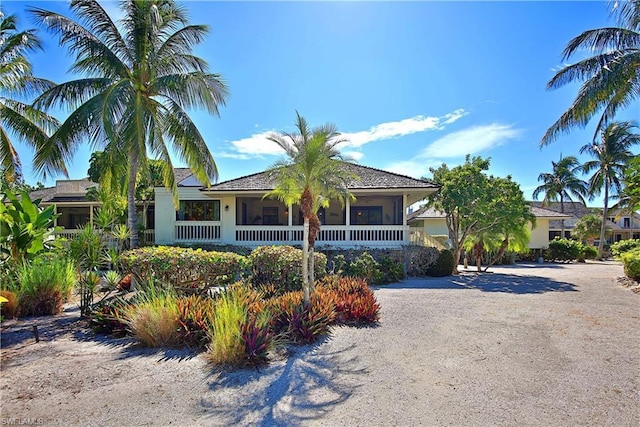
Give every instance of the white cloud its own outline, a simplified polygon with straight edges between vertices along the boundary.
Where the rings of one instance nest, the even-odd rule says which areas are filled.
[[[443,162],[441,159],[462,158],[468,154],[474,154],[494,148],[520,136],[521,130],[515,129],[511,126],[494,123],[489,125],[471,127],[460,131],[453,132],[431,143],[411,159],[393,163],[384,168],[385,170],[415,177],[428,176],[430,167],[438,168]],[[454,166],[456,162],[447,161],[448,166]]]
[[[345,147],[360,147],[370,142],[399,137],[431,130],[441,130],[446,125],[451,124],[468,113],[464,109],[459,109],[440,117],[433,117],[420,115],[398,121],[382,123],[372,127],[368,131],[350,132],[342,133],[340,136],[348,140],[342,145]]]
[[[345,151],[341,153],[346,157],[355,161],[359,161],[364,157],[364,153],[355,151]]]
[[[417,178],[430,175],[429,170],[430,167],[438,168],[443,162],[435,159],[421,159],[417,157],[410,160],[395,162],[383,168],[387,171]]]
[[[504,125],[495,123],[490,125],[476,126],[451,133],[429,144],[419,155],[421,158],[444,158],[461,157],[467,154],[473,154],[499,146],[507,142],[520,136],[521,131],[509,125]]]
[[[267,139],[274,132],[268,131],[252,135],[249,137],[234,141],[230,143],[233,148],[237,153],[251,157],[257,157],[265,155],[280,155],[284,154],[284,150],[274,142]]]
[[[347,141],[342,143],[339,148],[344,149],[350,149],[359,148],[368,143],[375,141],[389,139],[432,130],[441,130],[468,114],[464,109],[459,109],[440,117],[433,117],[420,115],[398,121],[387,122],[376,125],[365,131],[351,132],[343,132],[340,136]],[[281,155],[285,152],[276,144],[266,138],[274,132],[266,131],[242,139],[230,142],[230,150],[235,153],[226,153],[226,158],[233,155],[255,157]],[[364,154],[357,151],[348,151],[349,155],[358,161]],[[231,157],[235,158],[247,158],[245,157]]]

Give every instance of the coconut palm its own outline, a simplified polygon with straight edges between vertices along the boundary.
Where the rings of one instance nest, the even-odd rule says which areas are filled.
[[[594,52],[594,55],[562,68],[547,84],[547,89],[555,89],[577,81],[583,82],[573,103],[569,108],[546,132],[541,141],[541,145],[545,145],[553,141],[560,134],[576,126],[585,126],[596,113],[602,111],[594,137],[613,119],[618,111],[630,105],[640,97],[640,16],[640,0],[616,1],[613,5],[612,13],[617,19],[618,26],[587,30],[570,41],[563,52],[563,62],[576,54],[581,55],[585,51]]]
[[[53,132],[59,124],[56,119],[33,107],[25,102],[25,98],[36,95],[53,86],[52,82],[32,76],[32,66],[26,54],[40,49],[41,44],[34,30],[17,31],[17,18],[13,15],[5,17],[0,10],[0,168],[2,172],[3,180],[9,183],[19,182],[23,180],[22,168],[18,153],[10,135],[15,136],[33,147],[37,151],[41,150],[48,142],[49,134]],[[46,157],[45,162],[49,167],[56,168],[60,166],[60,171],[66,173],[64,166]]]
[[[632,132],[637,126],[631,122],[615,122],[608,125],[601,133],[600,140],[595,140],[591,143],[584,146],[579,150],[581,154],[587,153],[596,159],[585,162],[581,169],[587,174],[594,172],[589,181],[589,189],[592,196],[598,195],[604,190],[603,200],[604,204],[602,215],[602,223],[598,251],[601,258],[603,254],[608,206],[608,201],[611,196],[610,192],[615,191],[614,195],[619,193],[622,187],[622,179],[623,173],[628,163],[633,157],[630,147],[640,143],[640,134]]]
[[[615,219],[618,220],[625,214],[629,214],[631,218],[630,225],[630,238],[633,239],[635,228],[635,212],[640,210],[640,160],[638,157],[635,161],[629,163],[623,173],[622,188],[618,196],[618,202],[612,207],[619,211]]]
[[[172,150],[189,166],[196,178],[206,185],[217,178],[217,167],[202,136],[184,109],[201,108],[218,116],[218,106],[224,104],[227,90],[219,75],[210,73],[206,62],[192,53],[193,47],[203,41],[209,29],[202,25],[189,25],[186,11],[171,0],[126,0],[119,2],[124,15],[117,25],[96,0],[71,0],[70,7],[79,21],[38,8],[30,9],[41,24],[57,35],[76,58],[71,70],[84,76],[59,85],[45,92],[38,100],[38,105],[45,107],[66,106],[73,111],[52,137],[55,144],[35,158],[33,166],[46,171],[45,159],[49,157],[67,160],[72,156],[79,145],[88,139],[94,148],[104,145],[105,154],[115,159],[120,157],[115,153],[126,153],[128,163],[126,172],[127,180],[128,225],[131,230],[131,248],[138,246],[138,239],[135,203],[135,184],[138,171],[146,172],[150,164],[146,153],[164,160],[163,182],[173,193],[177,204],[177,190],[170,154]]]
[[[334,198],[344,202],[346,197],[353,197],[347,188],[347,182],[356,178],[349,170],[344,158],[335,147],[345,140],[339,138],[339,134],[334,125],[328,124],[310,129],[305,119],[296,111],[296,133],[272,134],[268,139],[279,145],[285,152],[287,157],[275,163],[271,170],[271,175],[275,178],[276,186],[266,197],[276,198],[288,205],[300,203],[303,220],[303,252],[302,269],[304,301],[307,306],[310,301],[310,294],[313,290],[314,258],[313,253],[317,234],[320,229],[320,222],[317,216],[318,208],[329,206],[329,199]]]
[[[575,156],[562,157],[562,154],[558,162],[552,162],[552,173],[541,173],[538,177],[538,181],[543,183],[533,191],[533,198],[537,200],[540,194],[544,193],[543,206],[551,202],[560,202],[560,212],[564,214],[564,201],[573,201],[573,197],[586,205],[584,197],[588,195],[588,184],[576,176],[577,172],[581,171],[581,166]],[[564,218],[561,221],[561,237],[564,238]]]

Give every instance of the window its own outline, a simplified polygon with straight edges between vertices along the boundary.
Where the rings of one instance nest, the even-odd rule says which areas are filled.
[[[354,225],[381,225],[383,216],[382,215],[382,206],[377,206],[357,207],[353,206],[355,207],[351,207],[350,214],[350,223]]]
[[[630,228],[630,217],[624,217],[623,220],[623,228]]]
[[[176,220],[185,221],[220,221],[220,200],[181,200],[179,204],[179,209],[176,213]]]
[[[279,222],[278,207],[263,207],[262,210],[263,215],[262,216],[262,224],[267,225],[278,225]]]

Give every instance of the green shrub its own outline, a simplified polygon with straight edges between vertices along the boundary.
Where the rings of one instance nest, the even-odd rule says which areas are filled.
[[[365,279],[369,284],[379,284],[383,283],[384,275],[380,268],[380,264],[367,252],[363,252],[360,256],[356,257],[349,265],[345,273],[349,276]]]
[[[251,282],[256,286],[267,284],[271,284],[277,287],[281,293],[298,290],[302,290],[302,250],[289,246],[263,246],[255,249],[249,256],[252,268]],[[315,262],[315,278],[321,278],[326,272],[327,257],[322,253],[314,252]]]
[[[578,241],[569,239],[559,239],[557,238],[549,242],[549,247],[545,252],[545,259],[552,261],[570,262],[579,259],[583,252],[584,245]]]
[[[440,252],[436,261],[435,264],[427,268],[426,273],[427,276],[438,277],[450,276],[453,272],[454,266],[454,258],[453,254],[451,250],[445,249]]]
[[[640,248],[636,248],[622,253],[620,257],[624,267],[624,271],[626,276],[636,281],[640,281]]]
[[[68,254],[77,264],[81,268],[87,270],[93,270],[99,268],[103,262],[106,254],[106,245],[103,239],[102,232],[94,228],[90,225],[86,223],[85,227],[79,229],[77,234],[70,242],[68,248]]]
[[[18,296],[20,302],[19,311],[21,316],[36,316],[57,314],[61,312],[63,303],[70,297],[77,280],[75,267],[72,262],[51,254],[39,255],[30,263],[26,263],[18,273],[18,278],[20,285]]]
[[[596,259],[598,255],[598,251],[596,247],[588,245],[583,245],[582,248],[582,256],[586,259]]]
[[[625,239],[627,240],[622,240],[612,244],[610,248],[614,257],[619,258],[621,254],[640,247],[640,239]]]
[[[120,258],[120,268],[125,273],[133,273],[139,277],[144,278],[149,276],[177,287],[191,287],[202,288],[233,283],[243,274],[247,267],[247,259],[243,256],[232,253],[212,252],[175,247],[160,246],[141,248],[124,252]]]
[[[389,256],[384,256],[380,258],[380,269],[383,275],[382,279],[382,283],[393,283],[401,281],[405,279],[405,273],[404,264],[400,262]]]

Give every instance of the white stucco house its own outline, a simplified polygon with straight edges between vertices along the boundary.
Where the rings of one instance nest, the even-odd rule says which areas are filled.
[[[155,244],[229,244],[251,247],[273,244],[301,244],[303,230],[300,210],[298,205],[288,206],[277,200],[264,198],[265,194],[274,189],[275,182],[267,171],[217,183],[206,189],[192,174],[178,181],[179,206],[176,211],[171,193],[165,188],[155,188]],[[316,245],[340,248],[367,247],[396,248],[410,243],[410,229],[408,221],[408,207],[437,190],[438,186],[432,182],[347,162],[347,166],[358,178],[348,183],[348,189],[356,196],[356,201],[347,201],[344,207],[336,200],[332,200],[329,207],[320,211],[319,216],[322,225]]]
[[[424,207],[412,213],[408,217],[408,223],[411,227],[412,235],[416,235],[423,239],[429,239],[430,236],[440,241],[449,238],[445,213],[431,208]],[[558,221],[564,218],[569,218],[569,215],[564,214],[534,206],[530,206],[531,212],[536,216],[536,224],[534,228],[530,223],[529,225],[531,236],[528,246],[531,249],[544,249],[548,248],[549,240],[549,229],[551,221]]]

